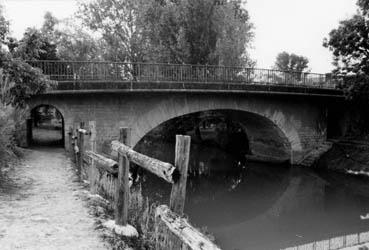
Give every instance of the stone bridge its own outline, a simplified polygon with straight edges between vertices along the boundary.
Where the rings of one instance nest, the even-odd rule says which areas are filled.
[[[250,154],[258,158],[287,160],[296,165],[310,152],[321,146],[327,139],[329,105],[343,98],[342,91],[335,89],[335,82],[326,75],[320,75],[269,70],[244,69],[213,66],[132,64],[102,63],[97,68],[95,63],[74,65],[75,62],[59,62],[59,69],[44,66],[51,62],[33,62],[46,74],[58,82],[57,86],[43,94],[34,96],[28,102],[31,111],[41,105],[52,105],[63,115],[64,123],[65,147],[69,145],[67,133],[76,122],[96,121],[97,139],[97,151],[103,150],[101,146],[118,137],[117,131],[123,126],[132,128],[132,145],[136,145],[144,136],[159,125],[172,119],[197,112],[215,111],[224,113],[243,126],[249,141]]]

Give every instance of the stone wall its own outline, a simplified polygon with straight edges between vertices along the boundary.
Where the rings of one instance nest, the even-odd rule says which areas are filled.
[[[190,113],[211,110],[229,110],[242,111],[246,114],[250,114],[258,120],[257,126],[250,126],[251,122],[246,117],[234,117],[238,119],[243,119],[246,129],[249,128],[248,135],[252,137],[255,147],[250,150],[267,151],[270,146],[268,142],[272,133],[282,139],[279,143],[290,150],[289,157],[293,162],[298,161],[301,157],[326,139],[327,129],[327,113],[325,105],[315,97],[293,96],[284,96],[218,93],[166,93],[162,92],[146,93],[135,92],[129,93],[106,93],[92,94],[75,92],[75,94],[46,94],[33,97],[29,103],[31,109],[41,104],[47,104],[55,106],[63,115],[65,122],[65,134],[75,122],[96,120],[97,139],[96,143],[98,151],[103,151],[103,145],[108,145],[110,141],[118,138],[119,127],[124,126],[132,128],[132,145],[136,145],[147,133],[160,124],[170,119]],[[65,146],[70,145],[66,139]],[[65,139],[69,138],[66,133]]]

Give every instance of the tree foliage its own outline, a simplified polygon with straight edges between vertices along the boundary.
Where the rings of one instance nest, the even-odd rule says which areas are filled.
[[[333,54],[333,64],[335,67],[333,73],[343,77],[343,82],[340,87],[344,90],[346,97],[354,107],[354,111],[359,113],[358,130],[367,135],[369,124],[369,118],[367,110],[363,107],[369,105],[369,20],[369,0],[357,0],[358,12],[350,18],[349,18],[340,22],[338,27],[329,33],[329,37],[324,39],[323,46],[327,47]]]
[[[25,107],[26,101],[31,95],[44,92],[52,83],[42,74],[40,70],[32,67],[23,60],[37,59],[50,52],[48,50],[44,50],[44,41],[39,33],[32,29],[28,29],[23,39],[18,42],[9,36],[9,29],[0,29],[0,37],[4,38],[0,42],[0,55],[1,81],[1,102],[3,106],[11,105],[22,108]],[[15,46],[5,50],[3,45],[9,45],[9,40]],[[0,18],[1,22],[8,23],[2,14],[0,11]]]
[[[282,52],[277,55],[275,64],[275,68],[279,70],[284,71],[302,72],[308,68],[308,65],[309,61],[306,57],[297,55],[293,53],[290,54],[286,52]]]
[[[342,74],[369,74],[369,12],[368,14],[369,6],[369,1],[365,0],[360,0],[357,2],[358,8],[358,12],[351,18],[341,21],[338,27],[330,32],[328,38],[324,39],[323,45],[333,52],[334,60],[334,64],[336,68],[335,72]]]
[[[181,1],[155,1],[143,8],[142,21],[145,34],[151,46],[150,51],[156,51],[152,56],[163,62],[202,64],[249,66],[254,63],[250,59],[246,50],[250,43],[253,37],[252,27],[247,10],[243,8],[240,1],[232,0],[223,2],[211,0],[185,0]]]
[[[47,35],[38,30],[34,28],[28,28],[25,32],[22,39],[18,43],[18,45],[13,48],[12,51],[14,57],[21,58],[24,60],[57,60],[59,59],[57,55],[56,45],[49,39]]]
[[[345,76],[343,85],[342,86],[347,92],[348,99],[357,102],[369,103],[369,32],[369,0],[357,0],[358,11],[354,16],[348,19],[341,21],[338,27],[330,32],[328,38],[324,39],[323,45],[333,52],[334,59],[333,63],[336,67],[333,73]]]
[[[81,27],[74,22],[69,19],[60,20],[53,16],[51,12],[46,12],[43,25],[40,31],[51,43],[55,45],[56,53],[57,58],[62,60],[83,61],[91,60],[96,59],[100,57],[101,53],[99,53],[99,42],[95,39]]]
[[[143,53],[144,41],[142,38],[141,29],[137,26],[140,7],[147,1],[141,0],[128,0],[122,1],[100,0],[95,0],[88,2],[82,2],[79,7],[79,12],[78,16],[82,19],[83,23],[92,30],[101,34],[104,41],[108,48],[105,55],[106,59],[120,61],[142,61]]]
[[[59,58],[63,60],[80,61],[84,61],[97,60],[102,59],[103,48],[103,44],[100,40],[94,39],[91,35],[86,32],[80,27],[71,23],[67,28],[62,29],[57,31],[57,49]]]
[[[0,44],[4,44],[6,40],[7,36],[9,32],[9,21],[5,19],[3,11],[3,8],[0,4]]]
[[[105,52],[107,59],[125,61],[148,61],[174,63],[231,65],[249,66],[253,64],[248,55],[246,50],[250,43],[253,36],[252,27],[247,10],[242,7],[241,0],[218,1],[210,0],[130,0],[124,1],[94,0],[80,4],[79,16],[90,29],[100,33],[107,48]]]

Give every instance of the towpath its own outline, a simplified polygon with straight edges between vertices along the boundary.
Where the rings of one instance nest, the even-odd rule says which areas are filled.
[[[0,180],[0,250],[25,249],[39,250],[70,249],[77,250],[82,249],[97,250],[109,248],[102,240],[94,229],[94,221],[83,201],[79,198],[78,193],[82,188],[76,180],[70,162],[66,156],[63,149],[55,148],[37,148],[28,151],[22,164],[9,171],[7,180]]]

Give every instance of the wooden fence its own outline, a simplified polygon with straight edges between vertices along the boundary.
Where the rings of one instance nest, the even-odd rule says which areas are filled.
[[[362,233],[357,233],[335,237],[319,241],[307,243],[307,244],[291,247],[283,249],[281,250],[336,250],[346,248],[352,248],[356,247],[356,249],[360,249],[360,246],[364,244],[369,242],[369,232],[360,232]],[[365,249],[367,248],[362,248]]]
[[[90,121],[87,126],[82,122],[69,129],[70,156],[76,167],[80,180],[88,180],[90,184],[90,192],[97,193],[112,201],[114,205],[115,221],[116,225],[126,226],[128,222],[128,214],[130,190],[129,181],[129,168],[131,162],[158,176],[165,181],[172,184],[169,207],[165,205],[158,206],[155,211],[155,239],[156,249],[200,249],[205,250],[216,249],[220,249],[204,235],[189,224],[187,220],[183,218],[183,212],[185,203],[187,176],[190,148],[190,136],[176,135],[175,164],[166,163],[139,153],[135,151],[130,147],[131,137],[131,130],[128,128],[120,128],[119,139],[111,143],[112,150],[118,153],[118,161],[114,161],[107,156],[100,154],[96,152],[96,122]]]

